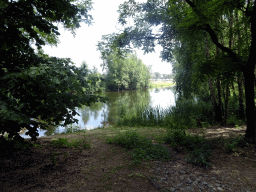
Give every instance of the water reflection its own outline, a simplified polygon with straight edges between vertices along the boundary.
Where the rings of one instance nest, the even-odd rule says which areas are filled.
[[[81,108],[76,108],[80,116],[77,115],[78,123],[73,124],[68,127],[78,127],[82,129],[88,129],[86,130],[93,129],[99,127],[107,126],[115,122],[120,109],[121,105],[129,110],[138,105],[145,105],[155,107],[165,108],[171,105],[175,105],[175,101],[174,90],[171,88],[157,88],[149,90],[150,89],[144,90],[136,90],[115,92],[107,92],[103,95],[110,99],[105,103],[98,102],[93,104],[89,107],[90,106],[84,106]],[[60,126],[56,128],[52,127],[47,130],[48,131],[39,129],[39,137],[47,136],[65,131],[65,127]],[[30,138],[23,133],[21,136],[25,138]]]

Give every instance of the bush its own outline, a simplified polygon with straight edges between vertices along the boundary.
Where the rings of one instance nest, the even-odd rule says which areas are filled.
[[[188,158],[186,158],[186,161],[193,164],[197,165],[206,166],[212,166],[212,165],[210,162],[209,164],[210,158],[212,152],[209,148],[208,150],[203,148],[198,148],[196,149],[195,149],[188,154]]]
[[[212,152],[211,147],[208,141],[203,137],[197,135],[193,136],[185,132],[185,130],[175,129],[173,130],[168,130],[168,133],[165,139],[165,143],[170,144],[174,149],[178,149],[178,147],[182,147],[187,150],[188,154],[188,156],[187,161],[191,163],[203,166],[212,166],[209,162],[210,157]]]

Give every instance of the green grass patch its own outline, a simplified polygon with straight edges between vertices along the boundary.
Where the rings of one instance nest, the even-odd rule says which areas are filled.
[[[156,82],[152,82],[149,84],[149,88],[156,88],[171,87],[176,85],[176,84],[169,81],[165,82],[166,81],[158,81]]]
[[[188,153],[188,157],[186,158],[187,162],[198,165],[203,166],[211,166],[210,159],[212,153],[212,149],[208,140],[203,137],[197,135],[195,136],[191,136],[193,135],[187,133],[183,128],[183,130],[179,129],[175,129],[173,130],[169,130],[167,135],[165,139],[165,142],[171,146],[176,150],[181,148],[186,150]]]
[[[171,130],[168,130],[168,133],[165,138],[165,143],[170,145],[172,147],[177,150],[186,150],[188,153],[186,160],[190,163],[201,166],[212,166],[210,160],[212,153],[213,150],[218,148],[223,149],[223,146],[226,153],[236,153],[240,147],[241,148],[247,147],[251,148],[255,147],[255,142],[248,141],[245,137],[241,135],[239,136],[227,138],[220,137],[218,138],[211,138],[207,139],[201,136],[197,135],[193,136],[185,131],[185,129],[175,129]]]
[[[137,132],[133,131],[127,131],[123,133],[120,133],[113,138],[111,139],[107,139],[106,142],[110,144],[116,144],[121,146],[128,150],[131,149],[132,151],[131,155],[132,155],[133,160],[133,164],[137,165],[141,163],[142,160],[169,160],[171,159],[171,155],[169,149],[161,145],[157,144],[152,144],[151,140],[144,136],[140,136]]]
[[[57,138],[59,139],[55,139],[51,141],[52,145],[54,145],[56,147],[60,148],[65,147],[63,148],[68,147],[73,147],[77,148],[82,147],[85,149],[90,148],[90,144],[84,139],[77,140],[71,139],[71,142],[69,142],[67,138]]]

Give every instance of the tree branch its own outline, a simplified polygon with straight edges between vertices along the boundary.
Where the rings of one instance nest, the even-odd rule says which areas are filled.
[[[202,28],[207,32],[208,32],[214,44],[218,47],[223,51],[229,54],[229,56],[235,59],[237,59],[237,54],[230,49],[226,47],[219,43],[216,33],[215,33],[209,24],[203,24]],[[195,4],[191,1],[190,0],[186,0],[186,1],[192,8],[195,13],[200,17],[204,17],[204,15],[197,11],[196,8]]]

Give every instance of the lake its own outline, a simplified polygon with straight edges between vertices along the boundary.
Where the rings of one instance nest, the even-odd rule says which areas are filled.
[[[86,129],[88,130],[110,125],[114,123],[118,117],[117,116],[121,105],[128,107],[126,108],[131,108],[141,104],[154,107],[158,107],[163,109],[175,104],[175,97],[173,88],[156,88],[154,89],[138,90],[134,90],[114,92],[105,92],[102,96],[108,97],[110,99],[105,103],[98,102],[93,104],[89,107],[88,106],[84,106],[80,108],[77,108],[77,112],[81,115],[79,117],[77,114],[76,118],[79,122],[68,126],[69,127],[78,127],[81,129]],[[50,130],[45,130],[39,129],[38,134],[39,132],[39,137],[47,136],[62,132],[67,129],[64,127],[60,126]],[[24,138],[31,138],[24,133],[20,135]]]

